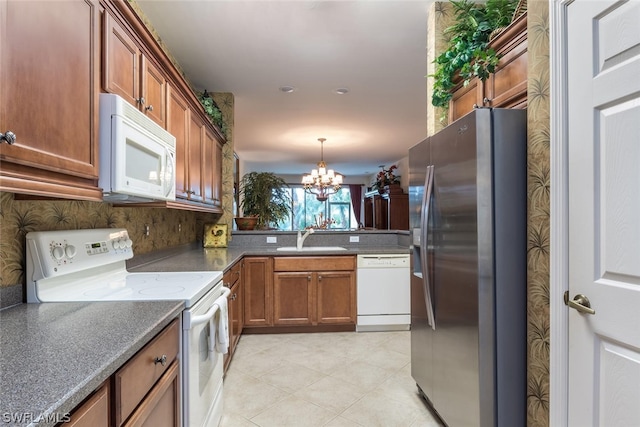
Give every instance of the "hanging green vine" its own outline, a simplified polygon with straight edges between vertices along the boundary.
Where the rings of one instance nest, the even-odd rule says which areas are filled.
[[[491,35],[494,30],[507,26],[511,21],[519,0],[489,0],[483,4],[474,3],[469,0],[451,0],[455,16],[455,23],[445,30],[445,34],[451,36],[448,48],[435,59],[435,66],[432,100],[433,105],[439,107],[447,107],[452,95],[452,90],[455,86],[454,79],[459,75],[465,86],[475,77],[483,81],[487,79],[490,74],[494,72],[500,58],[493,48],[488,48]]]
[[[217,126],[226,138],[228,129],[221,110],[217,105],[209,93],[205,89],[204,92],[196,94],[197,96],[204,109],[204,110],[207,115],[211,120],[213,124]]]

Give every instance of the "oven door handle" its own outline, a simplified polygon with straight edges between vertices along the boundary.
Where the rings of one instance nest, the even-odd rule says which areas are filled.
[[[189,325],[185,325],[185,329],[189,329],[200,324],[210,321],[218,310],[219,308],[218,304],[213,304],[209,310],[205,314],[192,316],[190,319]],[[230,289],[225,287],[221,295],[227,298],[230,293]]]

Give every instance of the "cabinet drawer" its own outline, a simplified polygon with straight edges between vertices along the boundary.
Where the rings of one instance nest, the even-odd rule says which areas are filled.
[[[330,257],[274,257],[274,271],[287,271],[291,272],[298,271],[334,271],[355,270],[355,256],[332,256]]]
[[[143,348],[120,369],[115,375],[115,411],[116,425],[120,426],[131,414],[149,391],[177,357],[179,346],[179,323],[176,319]],[[164,358],[164,363],[156,361]]]

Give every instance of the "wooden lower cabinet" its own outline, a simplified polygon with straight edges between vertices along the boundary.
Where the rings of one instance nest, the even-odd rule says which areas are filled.
[[[356,323],[356,290],[355,257],[351,256],[335,256],[331,257],[274,257],[273,291],[274,309],[274,326],[292,325],[351,324]]]
[[[316,309],[316,320],[318,324],[356,324],[356,277],[354,271],[328,271],[328,272],[317,272]]]
[[[273,299],[272,295],[273,265],[273,259],[270,257],[248,257],[244,259],[244,293],[243,297],[244,301],[244,327],[257,326],[273,326]]]
[[[310,325],[314,323],[315,317],[315,298],[316,280],[315,273],[309,272],[274,272],[273,280],[274,288],[274,325]]]
[[[244,323],[244,311],[243,288],[242,272],[245,261],[239,261],[226,272],[223,277],[223,284],[230,289],[230,293],[228,297],[228,311],[229,333],[229,348],[227,354],[224,355],[224,371],[226,371],[230,363],[241,335]]]
[[[111,376],[91,395],[81,404],[72,411],[69,421],[61,423],[57,426],[92,427],[122,426],[175,427],[181,425],[180,364],[178,357],[180,322],[176,319],[169,324]]]
[[[103,385],[96,390],[87,400],[76,408],[72,413],[69,421],[59,424],[70,427],[107,427],[111,426],[110,417],[109,381],[106,381]]]
[[[150,427],[175,427],[181,425],[181,420],[180,407],[178,403],[180,400],[179,365],[179,361],[174,361],[131,416],[123,425],[129,427],[137,427],[141,426]]]

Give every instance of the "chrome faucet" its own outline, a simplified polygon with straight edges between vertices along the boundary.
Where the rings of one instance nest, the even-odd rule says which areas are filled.
[[[304,235],[301,235],[300,229],[299,231],[298,229],[297,237],[297,241],[296,246],[297,250],[302,250],[303,245],[304,241],[309,235],[310,234],[314,233],[315,229],[311,228],[306,231]]]

